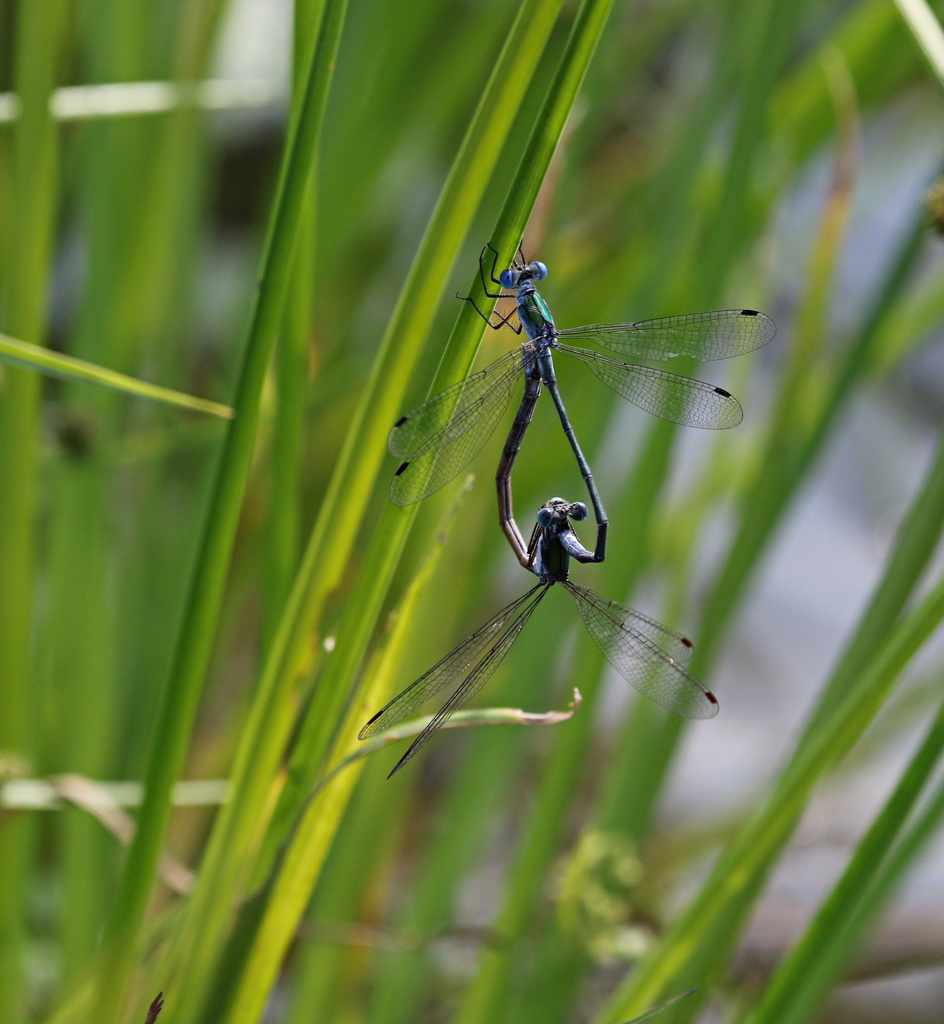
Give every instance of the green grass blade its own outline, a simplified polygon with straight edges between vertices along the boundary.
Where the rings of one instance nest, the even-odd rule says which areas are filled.
[[[147,775],[147,795],[123,875],[116,908],[107,937],[95,1014],[100,1020],[112,1020],[123,1003],[135,942],[147,903],[169,813],[171,788],[180,771],[209,659],[247,470],[255,438],[260,394],[274,344],[291,271],[295,237],[323,115],[345,4],[337,1],[329,6],[325,26],[312,49],[302,96],[291,125],[249,329],[246,350],[234,404],[238,412],[222,454],[204,530],[197,570],[191,585],[175,659],[155,733]]]
[[[210,965],[217,955],[229,914],[228,903],[259,824],[258,817],[274,777],[294,717],[290,696],[310,668],[309,638],[327,597],[341,578],[382,461],[386,435],[396,415],[432,320],[432,313],[454,255],[471,221],[510,127],[509,113],[524,94],[541,55],[532,48],[551,31],[559,4],[539,2],[523,5],[452,170],[386,334],[337,463],[264,670],[253,709],[242,736],[233,771],[235,798],[223,811],[211,837],[181,943],[184,964]],[[310,717],[333,731],[338,722],[338,702],[343,702],[414,515],[385,505],[372,548],[366,554],[357,589],[348,602],[357,613],[349,627],[358,637],[355,644],[339,630],[331,680],[323,680]],[[463,309],[450,347],[467,366],[472,360],[483,329],[475,311]],[[311,783],[311,771],[295,776],[296,792],[285,818],[290,820]]]
[[[882,912],[907,871],[939,833],[944,813],[944,785],[939,784],[907,833],[900,839],[882,867],[879,875],[861,900],[844,917],[844,927],[833,942],[827,944],[814,964],[800,997],[814,1007],[824,998],[830,987],[841,980],[842,971],[847,967],[869,927]]]
[[[849,934],[850,916],[866,899],[866,895],[874,884],[889,850],[896,841],[908,817],[944,750],[944,709],[942,705],[923,742],[902,775],[894,791],[860,843],[839,880],[800,940],[778,967],[756,1008],[746,1019],[751,1024],[800,1024],[808,1019],[825,993],[826,986],[835,976],[834,956],[829,957],[833,971],[823,972],[820,962],[828,950],[846,958],[855,947]],[[860,934],[863,921],[858,919],[856,931]]]
[[[307,898],[327,856],[345,810],[365,764],[358,732],[375,707],[384,700],[414,627],[417,601],[435,568],[446,535],[458,509],[457,501],[440,523],[439,542],[431,548],[407,592],[387,644],[372,665],[363,688],[345,713],[336,747],[337,761],[307,797],[297,828],[290,837],[237,987],[230,997],[224,1021],[228,1024],[249,1024],[260,1019],[279,966],[282,953],[307,905]],[[375,750],[386,745],[379,736]]]
[[[349,690],[405,538],[411,516],[388,507],[365,558],[363,571],[348,605],[351,610],[338,629],[335,651],[321,680],[299,743],[305,761],[293,765],[288,785],[298,788],[311,771],[321,761],[331,739],[344,697]],[[564,72],[552,83],[546,110],[553,116],[538,116],[536,134],[540,144],[532,143],[522,163],[519,180],[511,185],[512,207],[520,221],[516,225],[503,224],[495,234],[518,236],[547,164],[535,171],[535,153],[549,160],[555,141],[554,131],[560,132],[609,9],[609,4],[586,4],[579,14],[562,65]],[[324,833],[332,821],[326,818],[320,831],[306,823],[292,845],[310,846],[309,856],[288,854],[275,885],[285,906],[269,906],[256,939],[248,969],[257,979],[255,991],[268,987],[290,933],[304,906],[304,898],[315,877],[309,870],[323,858],[330,837]],[[283,881],[289,871],[302,872],[294,882]],[[475,315],[474,310],[460,315],[460,330],[463,319]],[[275,823],[275,835],[280,833],[279,819]]]
[[[484,94],[431,221],[413,269],[393,315],[324,498],[280,626],[266,662],[254,704],[232,772],[235,796],[217,820],[180,942],[181,960],[188,970],[197,965],[196,985],[216,958],[245,855],[257,834],[258,819],[293,722],[293,706],[288,697],[309,667],[309,636],[327,597],[340,580],[383,457],[384,443],[432,320],[432,312],[453,254],[461,242],[508,132],[510,113],[534,70],[558,9],[557,0],[524,5]],[[370,635],[391,573],[414,515],[387,507],[383,512],[374,547],[367,554],[350,607],[357,610],[352,628],[361,635],[355,649],[340,632],[331,665],[342,676],[341,682],[323,680],[311,716],[334,731],[338,722],[338,702],[344,700],[349,684],[343,677],[353,671],[363,644]],[[482,331],[474,310],[462,312],[458,332],[458,348],[470,363]],[[189,989],[178,1012],[186,1022],[191,1011]],[[309,783],[310,772],[297,781],[297,795],[303,796]],[[284,817],[291,821],[298,803]],[[276,829],[271,842],[281,841]]]
[[[38,339],[46,338],[47,305],[58,198],[58,140],[49,113],[49,99],[59,73],[65,39],[67,5],[59,0],[40,7],[25,1],[17,5],[14,80],[23,111],[12,141],[12,172],[6,206],[10,219],[2,234],[5,280],[1,302],[7,331]],[[38,464],[41,417],[39,381],[34,375],[15,369],[0,383],[0,477],[3,489],[3,528],[0,532],[0,717],[0,748],[26,764],[37,755],[37,740],[31,706],[36,690],[31,654],[33,621]],[[29,890],[31,821],[12,822],[0,844],[0,1018],[13,1024],[25,1019],[24,980],[24,897]]]
[[[769,799],[726,850],[691,906],[673,923],[656,952],[643,960],[598,1018],[599,1024],[615,1024],[627,1015],[653,1002],[666,988],[688,974],[692,964],[705,955],[704,943],[727,949],[721,935],[731,935],[747,910],[743,898],[756,892],[759,882],[788,838],[816,782],[834,761],[848,752],[876,715],[902,670],[944,618],[944,580],[940,581],[913,612],[903,619],[885,645],[863,673],[855,692],[848,694],[811,741],[803,747],[780,778]]]
[[[944,32],[932,9],[925,0],[895,0],[896,6],[907,24],[933,72],[942,86],[944,86]]]
[[[126,394],[149,399],[227,419],[233,418],[234,410],[228,406],[149,383],[115,371],[5,335],[0,334],[0,362],[67,380],[87,383],[115,390]]]
[[[608,1024],[660,996],[663,987],[692,961],[701,970],[717,970],[729,950],[722,936],[736,936],[735,923],[743,918],[781,845],[786,842],[817,776],[848,751],[880,705],[869,705],[868,687],[890,687],[903,664],[896,652],[896,638],[907,632],[908,623],[931,621],[914,612],[892,633],[903,607],[934,550],[944,517],[944,436],[920,492],[901,525],[882,580],[836,668],[768,804],[731,843],[704,888],[661,945],[624,987],[626,1004],[617,995],[603,1019]],[[806,773],[801,787],[791,788],[797,771]],[[876,665],[892,666],[886,668],[883,681],[876,674]],[[879,702],[886,691],[877,689]],[[921,607],[928,610],[930,598]]]

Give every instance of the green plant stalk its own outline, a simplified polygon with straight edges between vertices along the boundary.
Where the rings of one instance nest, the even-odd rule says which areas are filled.
[[[303,94],[292,121],[259,278],[235,403],[238,415],[228,435],[217,472],[203,534],[197,568],[191,584],[171,675],[162,703],[147,772],[146,795],[121,881],[115,912],[107,934],[99,979],[94,1018],[103,1021],[115,1020],[125,998],[135,945],[147,904],[171,806],[170,794],[183,762],[210,655],[242,494],[255,437],[261,390],[273,348],[290,275],[296,232],[324,110],[345,4],[340,0],[332,4],[312,51]]]
[[[735,609],[752,580],[762,552],[770,541],[800,483],[807,478],[853,388],[868,370],[881,329],[915,266],[927,234],[926,216],[923,209],[915,220],[892,264],[886,279],[833,380],[828,394],[813,426],[785,468],[778,458],[762,458],[760,471],[743,498],[741,520],[722,567],[707,599],[702,617],[702,627],[705,637],[699,648],[702,664],[712,663]]]
[[[740,106],[732,147],[725,171],[721,195],[698,248],[698,284],[690,293],[698,309],[721,293],[732,264],[732,254],[743,251],[748,240],[747,227],[751,220],[742,213],[744,205],[751,193],[753,169],[757,159],[760,139],[764,137],[768,106],[774,87],[776,74],[786,59],[790,42],[794,37],[806,6],[802,0],[786,4],[773,0],[751,5],[747,17],[735,17],[736,43],[745,66],[745,76],[739,87]]]
[[[866,902],[889,851],[899,835],[944,749],[944,705],[942,705],[923,742],[902,775],[898,784],[860,843],[839,880],[802,937],[778,967],[759,1002],[746,1019],[751,1024],[800,1024],[809,1019],[825,992],[823,982],[829,979],[816,968],[826,949],[833,948],[844,960],[852,955],[863,922],[859,916],[855,936],[850,935],[849,915]]]
[[[116,390],[130,395],[142,397],[230,420],[235,413],[229,406],[159,386],[81,359],[48,350],[5,334],[0,334],[0,362],[68,381],[82,382]]]
[[[820,1003],[828,990],[842,975],[857,947],[857,943],[868,927],[883,910],[905,872],[922,852],[928,842],[938,835],[944,812],[944,784],[939,786],[910,830],[893,849],[876,880],[856,906],[846,915],[844,928],[834,941],[823,947],[798,998],[814,1008]]]
[[[303,455],[305,397],[308,378],[308,343],[312,324],[315,232],[315,202],[312,194],[303,212],[296,270],[293,276],[290,300],[286,305],[285,323],[279,339],[274,372],[277,394],[271,443],[271,481],[266,533],[267,547],[267,570],[264,576],[263,650],[269,649],[276,635],[280,617],[289,595],[299,556],[301,489],[300,473]]]
[[[411,514],[398,513],[388,507],[382,515],[381,525],[364,565],[373,567],[379,558],[381,569],[363,572],[349,606],[353,613],[346,616],[338,632],[337,650],[327,667],[307,715],[289,777],[283,796],[291,797],[292,778],[303,787],[323,762],[337,717],[367,645],[382,600],[412,520]],[[584,0],[577,14],[565,50],[530,139],[493,234],[493,243],[501,254],[517,245],[574,101],[613,0]],[[448,346],[437,375],[434,391],[441,380],[461,379],[468,367],[453,368]],[[479,314],[469,305],[460,313],[474,323]],[[385,532],[386,522],[400,523]],[[356,639],[348,639],[348,629]]]
[[[882,581],[823,693],[837,692],[842,698],[839,704],[815,709],[772,798],[760,820],[769,812],[771,835],[764,838],[766,843],[779,827],[780,842],[787,842],[795,819],[775,820],[781,792],[797,769],[820,751],[834,750],[834,761],[850,749],[834,739],[840,708],[854,708],[856,700],[872,677],[867,670],[889,656],[891,640],[882,645],[881,638],[888,637],[921,571],[933,554],[944,517],[944,434],[938,452],[921,488],[900,527]],[[770,847],[769,858],[758,857],[736,860],[755,831],[751,822],[729,846],[712,875],[681,920],[693,925],[683,940],[667,937],[661,947],[650,958],[653,975],[659,975],[663,966],[671,961],[675,970],[680,947],[686,951],[682,958],[698,956],[702,943],[708,959],[721,960],[737,933],[735,920],[749,911],[748,897],[758,889],[778,848]],[[737,874],[740,900],[735,901],[731,880],[724,878],[724,868],[729,868]],[[634,992],[636,978],[646,975],[641,967],[624,991]],[[865,653],[854,657],[848,653],[864,647]],[[724,891],[729,899],[722,903],[717,893]],[[797,802],[796,815],[802,810],[802,801]],[[808,780],[810,790],[816,779]]]
[[[129,597],[147,580],[148,618],[162,619],[159,610],[167,607],[149,562],[166,543],[167,523],[156,511],[160,501],[142,499],[125,518],[134,524],[131,550],[116,547],[110,502],[121,474],[108,441],[125,431],[129,417],[148,417],[151,410],[130,407],[109,391],[70,385],[56,389],[65,422],[88,424],[90,440],[83,455],[56,460],[51,478],[48,618],[42,651],[50,663],[49,681],[57,696],[60,734],[46,769],[79,772],[93,778],[120,778],[141,771],[137,758],[129,765],[128,754],[137,748],[122,720],[136,718],[123,702],[122,678],[134,678],[137,692],[152,696],[166,668],[163,658],[152,660],[144,673],[136,673],[122,660],[124,638],[131,637],[139,650],[146,642]],[[148,357],[150,373],[170,379],[180,378],[180,351],[165,340],[173,336],[183,307],[179,285],[191,267],[186,251],[205,148],[201,116],[177,111],[146,130],[132,122],[113,121],[76,130],[81,186],[77,205],[86,228],[87,283],[67,347],[86,361],[64,359],[67,381],[74,363],[95,382],[138,390],[135,380],[112,373],[101,378],[97,365],[128,367]],[[114,876],[121,855],[93,818],[69,810],[58,834],[62,880],[59,933],[62,950],[61,988],[68,991],[89,965],[111,906]],[[122,23],[120,48],[98,25],[88,25],[83,44],[103,81],[143,77],[152,66],[141,51],[147,48],[148,20],[139,14],[133,30]],[[197,79],[205,69],[207,44],[193,45],[192,6],[173,25],[174,69]],[[167,482],[160,465],[147,472],[158,495]],[[137,727],[143,729],[150,713],[136,700]],[[201,17],[220,7],[219,0],[198,4]],[[153,628],[164,640],[164,621]],[[129,168],[147,168],[140,176]]]
[[[671,985],[679,985],[688,974],[693,961],[709,953],[708,960],[714,961],[712,944],[726,950],[737,935],[737,925],[750,908],[744,905],[744,894],[755,892],[764,874],[789,837],[808,798],[820,777],[835,761],[849,751],[877,714],[901,671],[944,618],[944,582],[942,578],[914,611],[901,620],[888,640],[865,669],[856,690],[848,694],[809,743],[803,745],[780,778],[767,801],[724,852],[695,900],[667,931],[660,946],[640,963],[597,1019],[600,1024],[614,1024],[643,1009]]]
[[[299,555],[301,486],[300,473],[303,454],[304,418],[308,372],[308,345],[314,321],[314,294],[318,179],[313,175],[310,192],[301,215],[296,261],[274,365],[274,378],[277,392],[271,446],[272,472],[266,534],[268,569],[264,575],[263,650],[267,650],[274,640],[281,612],[289,595]],[[305,56],[310,48],[310,33],[321,21],[324,0],[296,0],[293,22],[294,32],[295,90],[301,87]],[[320,155],[316,152],[314,165],[321,166]]]
[[[934,551],[944,519],[944,437],[943,433],[939,449],[922,487],[901,524],[881,582],[823,692],[823,697],[812,713],[781,781],[788,778],[794,766],[802,761],[810,749],[820,749],[821,732],[831,732],[837,706],[846,707],[863,685],[864,672],[886,652],[880,641],[889,635],[908,598]],[[692,957],[702,956],[706,962],[717,963],[723,960],[737,933],[737,920],[748,912],[751,899],[762,883],[772,861],[760,859],[754,864],[752,874],[741,866],[737,873],[744,881],[740,902],[715,903],[709,886],[721,884],[715,874],[692,904],[691,915],[705,913],[704,927],[714,938],[706,938],[700,953],[693,942],[689,947]],[[749,825],[729,847],[728,854],[741,848],[742,837],[750,831]],[[784,826],[782,841],[787,842],[793,825],[792,820]],[[838,743],[834,748],[836,760],[848,750]],[[670,942],[666,939],[666,960],[675,955]],[[718,916],[713,926],[707,919],[713,911]],[[726,853],[720,864],[729,864]],[[771,850],[772,859],[778,850]]]
[[[550,775],[538,799],[538,806],[528,830],[506,891],[506,901],[499,915],[497,927],[500,934],[511,939],[519,937],[531,915],[539,881],[544,875],[554,844],[548,822],[560,817],[575,781],[573,767],[580,760],[575,754],[581,743],[580,730],[573,725],[566,735],[577,745],[570,748],[566,739],[560,745],[569,747],[567,754],[560,752],[554,760]],[[732,155],[724,193],[715,219],[724,227],[713,238],[719,246],[712,259],[706,261],[707,270],[702,285],[708,293],[721,287],[725,270],[730,267],[736,244],[729,239],[730,223],[738,219],[732,213],[737,187],[748,177],[756,144],[750,128],[757,115],[756,103],[747,101],[740,121],[741,126]],[[485,951],[482,965],[460,1011],[461,1024],[472,1024],[497,1017],[514,961],[505,949]],[[653,427],[645,452],[637,465],[643,483],[642,496],[651,499],[642,506],[643,523],[647,522],[655,497],[659,492],[669,466],[675,431],[671,425],[659,424]],[[770,30],[780,46],[780,27],[774,25],[776,11],[772,11]],[[769,73],[767,65],[755,64],[754,73],[763,77]],[[561,779],[556,778],[554,769],[560,769]],[[632,568],[637,571],[640,567],[637,561]],[[629,534],[635,538],[639,535],[634,531]]]
[[[438,542],[429,550],[407,592],[385,646],[373,661],[364,688],[347,710],[341,726],[335,765],[308,797],[296,832],[290,837],[246,960],[223,1018],[229,1024],[249,1024],[260,1018],[286,947],[295,932],[317,878],[334,841],[340,822],[365,763],[357,735],[364,720],[390,687],[414,627],[419,597],[428,583],[443,549],[443,542],[460,504],[457,500],[439,523]]]
[[[397,951],[377,962],[366,1019],[390,1024],[410,1024],[423,1014],[438,974],[429,945],[450,926],[457,888],[480,859],[494,827],[507,809],[507,778],[513,778],[525,755],[526,742],[518,743],[504,731],[479,730],[465,742],[462,763],[454,769],[432,832],[418,856],[410,856],[411,895],[405,898],[402,890],[382,892],[393,905],[393,919],[387,923],[395,933],[417,936],[417,948]],[[480,588],[474,575],[454,573],[427,599],[424,622],[436,621],[438,637],[463,635],[456,620],[459,610],[477,606]],[[481,551],[482,539],[495,529],[491,515],[465,518],[461,534],[464,549]],[[542,661],[524,648],[533,635],[522,637],[502,678],[515,678],[515,664],[528,664],[531,679],[546,677]],[[382,776],[381,785],[400,794],[404,788],[391,784]],[[430,661],[444,652],[438,645],[428,652]],[[409,818],[405,818],[405,841],[409,843]],[[410,675],[401,668],[400,682],[407,682]],[[383,870],[377,870],[369,878],[383,878]],[[474,770],[464,770],[462,765],[474,766]],[[415,638],[422,643],[422,632]]]
[[[458,1024],[475,1024],[502,1019],[512,973],[519,950],[518,943],[532,921],[546,880],[547,867],[566,819],[566,809],[580,778],[574,766],[580,764],[593,732],[595,699],[603,673],[600,652],[589,652],[590,643],[583,637],[576,658],[588,681],[581,686],[584,702],[580,715],[559,734],[545,766],[546,775],[518,845],[505,887],[502,905],[492,926],[499,943],[482,951],[474,979],[466,991],[455,1017]]]
[[[392,847],[390,831],[394,818],[392,811],[404,808],[405,790],[389,786],[382,760],[375,759],[367,768],[367,773],[332,848],[331,855],[319,877],[317,889],[306,919],[310,922],[344,922],[357,920],[358,908],[363,899],[364,882],[382,873],[378,858]],[[383,646],[373,658],[364,677],[371,680],[381,671],[388,672],[395,678],[423,610],[420,599],[433,578],[448,532],[453,533],[457,502],[441,523],[435,541],[428,550],[398,609],[390,618],[392,628]],[[288,1020],[300,1024],[338,1014],[338,991],[343,966],[349,959],[349,952],[341,947],[326,947],[314,940],[302,952],[303,962],[299,969]],[[353,756],[363,756],[384,745],[389,733],[385,733],[368,743],[361,743]],[[382,703],[385,695],[381,690],[376,700]],[[333,770],[343,767],[343,760]]]
[[[100,509],[101,501],[88,505],[90,491],[101,500],[100,486],[105,475],[105,462],[95,445],[87,458],[62,460],[50,485],[52,508],[49,553],[48,611],[43,655],[48,661],[48,677],[58,711],[57,741],[44,760],[43,771],[74,772],[96,779],[113,777],[115,725],[114,648],[109,641],[110,608],[106,588],[108,537],[107,519],[104,515],[88,516],[90,508]],[[111,877],[117,863],[118,849],[93,818],[74,808],[55,818],[56,835],[60,848],[61,893],[66,912],[61,915],[58,934],[61,950],[61,986],[67,990],[75,985],[89,965],[109,903]]]
[[[46,334],[46,297],[51,263],[58,195],[58,138],[49,113],[49,99],[56,82],[65,34],[67,5],[60,0],[39,6],[26,1],[17,5],[14,80],[22,111],[12,142],[11,225],[6,236],[10,249],[4,262],[8,280],[2,296],[8,330],[39,342]],[[38,441],[41,424],[40,381],[33,374],[9,370],[0,384],[0,480],[2,484],[3,527],[0,537],[0,748],[28,763],[37,753],[31,713],[35,692],[31,655]],[[0,848],[0,1019],[14,1024],[25,1019],[23,899],[28,890],[28,856],[33,832],[29,820],[8,824]]]
[[[774,536],[795,492],[807,477],[849,395],[868,370],[881,329],[913,270],[927,233],[926,216],[922,210],[905,237],[857,337],[843,359],[813,424],[797,444],[786,424],[769,442],[769,454],[758,461],[759,471],[740,502],[741,518],[721,567],[705,601],[698,633],[694,668],[697,673],[708,674],[740,602],[748,590],[762,554]],[[646,752],[644,772],[650,783],[637,789],[633,810],[624,821],[631,834],[640,837],[651,817],[661,783],[685,725],[679,719],[657,724],[659,735],[653,739],[648,732],[647,720],[653,717],[641,708],[633,712],[644,717],[640,722],[630,721],[625,743],[633,742],[629,749]],[[822,253],[818,254],[817,263],[822,264]]]
[[[925,0],[895,0],[896,6],[925,57],[930,68],[938,80],[940,85],[944,86],[944,32],[931,7]]]
[[[290,1005],[284,1016],[285,1024],[310,1024],[315,1020],[328,1020],[342,1016],[348,993],[348,975],[359,971],[360,952],[341,944],[324,942],[324,928],[343,928],[358,920],[366,881],[382,875],[384,862],[394,849],[395,823],[405,806],[405,791],[391,792],[381,760],[375,759],[368,764],[319,879],[315,894],[302,926],[296,963],[290,987]]]
[[[816,419],[814,401],[807,397],[811,391],[811,377],[820,360],[828,319],[831,291],[851,209],[856,178],[859,129],[855,101],[844,65],[834,55],[825,65],[832,92],[837,124],[837,139],[830,186],[819,221],[819,226],[809,250],[806,293],[795,320],[794,340],[787,354],[782,383],[770,420],[767,443],[768,451],[782,453],[781,461],[790,467],[809,431],[808,421]]]
[[[293,762],[286,788],[290,810],[293,784],[297,794],[324,761],[340,712],[349,693],[413,516],[388,507],[383,514],[337,636],[336,649],[321,678],[298,744],[303,756]],[[598,1],[582,4],[545,104],[509,194],[510,199],[494,237],[499,245],[509,235],[517,240],[543,177],[606,19],[611,4]],[[256,977],[263,988],[271,982],[285,946],[302,912],[317,875],[311,871],[319,865],[332,841],[327,829],[337,826],[330,818],[310,822],[308,812],[276,879],[273,899],[260,927],[246,975]],[[237,994],[235,1006],[246,1001]],[[272,831],[280,834],[278,819]],[[248,980],[246,998],[254,983]],[[278,906],[291,898],[293,905]]]
[[[748,240],[742,227],[744,196],[748,194],[766,107],[774,83],[770,72],[783,60],[790,33],[784,19],[794,18],[800,5],[767,5],[752,24],[740,19],[735,28],[741,38],[739,50],[747,61],[744,101],[739,112],[737,128],[718,205],[702,229],[703,243],[699,250],[698,270],[692,287],[686,289],[686,299],[705,308],[717,300],[736,257]],[[604,816],[614,821],[618,818],[629,835],[640,839],[646,830],[661,791],[661,786],[684,728],[684,722],[674,718],[667,720],[640,701],[632,707],[619,748],[622,752],[622,771],[611,776],[614,781],[604,799]],[[669,424],[654,423],[634,474],[634,487],[654,473],[665,478],[678,429]],[[703,618],[696,647],[696,674],[708,672],[714,645],[714,625]],[[717,107],[709,92],[698,112],[707,118]],[[633,793],[625,803],[625,786],[620,787],[619,780],[634,780]],[[760,32],[765,40],[764,45],[751,45],[751,33]],[[661,482],[648,482],[648,489],[660,490]],[[688,157],[687,145],[680,146],[680,157]],[[732,593],[729,580],[724,593]],[[736,603],[732,601],[727,611],[732,612]],[[691,135],[696,138],[700,129],[695,128]],[[650,288],[655,282],[655,276],[650,277]]]
[[[560,0],[537,0],[522,6],[449,177],[379,351],[321,507],[266,664],[232,769],[234,797],[223,809],[214,827],[188,911],[185,932],[173,953],[191,977],[207,978],[219,951],[248,851],[259,836],[262,811],[294,720],[293,692],[311,670],[310,639],[327,597],[342,576],[382,460],[384,439],[404,394],[454,254],[481,197],[508,130],[510,115],[537,65],[541,46],[555,22]],[[386,507],[378,534],[381,539],[366,556],[358,591],[348,605],[357,610],[361,599],[375,608],[378,602],[364,592],[382,593],[414,514]],[[481,335],[481,323],[473,310],[463,308],[437,380],[444,384],[468,371]],[[331,667],[344,656],[350,669],[354,648],[340,634]],[[196,1011],[188,988],[177,1011],[184,1022]],[[338,710],[323,707],[318,709],[333,730]],[[354,624],[354,632],[373,629],[373,617]],[[299,778],[296,794],[304,794],[312,775]],[[347,687],[328,699],[344,701]]]

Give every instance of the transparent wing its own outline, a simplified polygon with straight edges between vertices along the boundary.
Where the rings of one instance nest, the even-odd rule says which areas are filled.
[[[682,634],[668,628],[647,616],[629,607],[603,597],[594,591],[572,583],[573,588],[581,594],[581,599],[595,606],[600,614],[607,615],[622,622],[624,626],[631,627],[653,642],[662,652],[677,662],[687,661],[691,657],[693,649],[692,642]]]
[[[521,379],[524,353],[519,349],[508,353],[477,373],[433,396],[394,425],[388,438],[388,448],[393,455],[408,459],[398,469],[390,488],[390,498],[396,505],[404,506],[417,502],[442,487],[465,467],[480,450],[497,425]]]
[[[527,593],[508,604],[416,681],[399,693],[364,726],[357,735],[359,739],[368,739],[400,723],[444,687],[463,677],[462,683],[438,714],[415,740],[409,751],[401,758],[394,771],[410,760],[443,722],[476,694],[499,666],[503,658],[548,590],[548,584],[534,584]]]
[[[680,1000],[694,993],[697,989],[691,989],[686,992],[666,1001],[650,1010],[642,1015],[637,1017],[625,1024],[641,1024]]]
[[[611,665],[636,689],[663,707],[687,718],[712,718],[718,713],[718,702],[711,692],[689,673],[649,635],[638,627],[637,613],[633,613],[634,618],[626,622],[619,614],[623,609],[606,600],[591,590],[564,580],[563,585],[574,597],[587,629]],[[644,623],[649,631],[652,620],[645,619]]]
[[[723,429],[735,426],[741,422],[743,414],[740,404],[728,391],[709,384],[652,367],[628,363],[621,363],[590,351],[561,344],[559,350],[580,360],[602,381],[613,390],[647,412],[679,424],[707,429]]]
[[[776,332],[776,326],[768,316],[755,310],[732,309],[687,314],[628,323],[594,325],[558,330],[560,338],[587,340],[628,357],[663,360],[680,355],[692,356],[702,360],[722,359],[743,354],[762,347],[771,341]]]

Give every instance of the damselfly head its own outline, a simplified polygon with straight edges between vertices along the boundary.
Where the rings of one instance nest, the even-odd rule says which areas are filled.
[[[553,497],[538,511],[537,518],[538,525],[546,528],[556,521],[561,524],[566,523],[567,519],[571,516],[572,504],[559,497]],[[587,509],[584,505],[584,515]]]
[[[582,502],[576,502],[571,505],[567,514],[569,518],[575,521],[581,521],[587,518],[588,513],[588,509],[586,504]]]
[[[521,283],[525,281],[540,281],[546,279],[548,272],[546,265],[538,261],[521,265],[516,264],[511,268],[502,272],[499,277],[501,285],[506,289],[514,289]]]
[[[545,279],[548,274],[548,270],[545,264],[539,261],[533,261],[524,268],[529,278],[534,281],[540,281]]]

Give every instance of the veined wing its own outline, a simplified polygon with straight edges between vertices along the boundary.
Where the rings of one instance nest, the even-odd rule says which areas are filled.
[[[740,355],[762,347],[771,341],[776,332],[776,326],[768,316],[755,310],[731,309],[679,315],[630,323],[594,325],[558,330],[560,338],[587,340],[628,357],[662,360],[681,355],[692,356],[702,360],[715,360]]]
[[[472,428],[483,405],[490,406],[498,395],[506,393],[509,398],[523,361],[523,351],[519,348],[506,353],[482,370],[432,396],[419,406],[399,419],[388,434],[388,449],[392,455],[405,458],[420,455],[429,447],[448,440],[456,427]]]
[[[412,412],[402,417],[392,429],[388,438],[390,453],[407,459],[398,469],[391,484],[390,497],[395,504],[405,506],[418,501],[439,489],[456,476],[476,455],[494,430],[522,378],[523,352],[519,348],[506,354],[481,371],[433,396]]]
[[[591,589],[570,582],[571,589],[580,593],[580,599],[595,606],[601,615],[608,615],[621,621],[624,626],[630,626],[653,642],[665,654],[677,662],[686,661],[691,657],[693,649],[692,642],[682,634],[667,627],[634,609],[603,597]]]
[[[458,688],[443,708],[414,742],[393,771],[399,770],[450,716],[477,693],[494,672],[548,589],[548,584],[538,583],[525,594],[506,606],[462,643],[381,709],[360,731],[359,738],[364,740],[393,727],[409,717],[414,710],[456,679],[464,677]]]
[[[630,1021],[625,1024],[641,1024],[680,1000],[694,993],[697,990],[693,988],[655,1007],[642,1015],[637,1017]]]
[[[682,425],[710,429],[723,429],[735,426],[741,422],[743,414],[740,404],[729,392],[713,385],[648,366],[618,362],[591,351],[559,344],[559,350],[580,360],[604,383],[623,397],[649,413]]]
[[[563,585],[574,597],[587,629],[611,665],[636,689],[663,707],[687,718],[712,718],[718,713],[718,701],[707,689],[632,621],[624,621],[607,601],[592,591],[568,581],[563,581]]]

